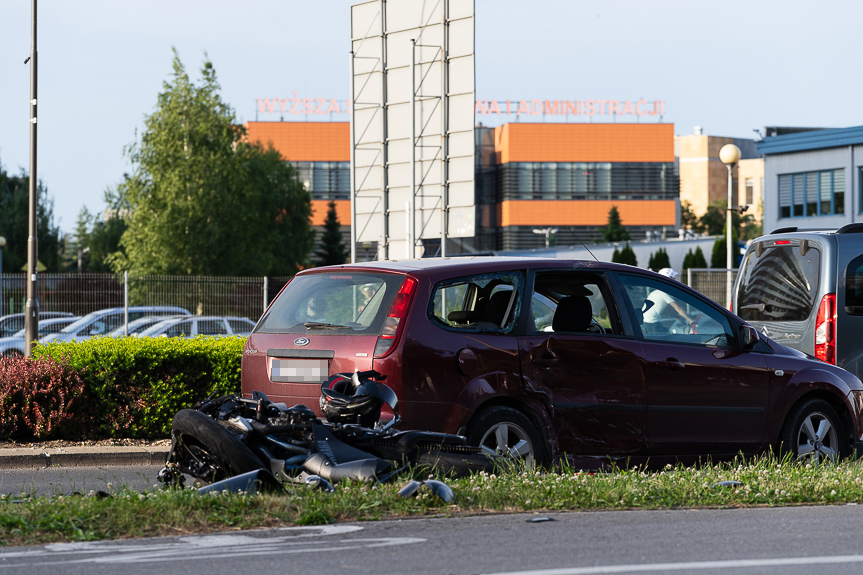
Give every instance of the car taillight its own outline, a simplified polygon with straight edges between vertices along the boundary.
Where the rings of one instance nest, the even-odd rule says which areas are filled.
[[[415,279],[407,276],[395,297],[391,305],[383,326],[382,332],[377,340],[374,352],[376,358],[383,357],[393,349],[398,341],[404,329],[404,321],[408,312],[417,283]]]
[[[817,315],[815,334],[815,354],[816,358],[831,364],[836,364],[836,334],[835,330],[836,320],[836,298],[835,294],[826,294],[821,301]]]

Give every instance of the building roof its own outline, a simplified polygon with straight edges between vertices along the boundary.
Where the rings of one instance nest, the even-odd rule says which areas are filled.
[[[786,153],[828,148],[859,144],[863,144],[863,126],[846,128],[820,130],[788,134],[766,138],[757,143],[758,152],[765,155]]]

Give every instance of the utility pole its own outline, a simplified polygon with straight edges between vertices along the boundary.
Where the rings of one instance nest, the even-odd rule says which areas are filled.
[[[30,86],[31,90],[30,103],[30,163],[29,186],[29,225],[27,275],[27,299],[25,311],[25,356],[30,357],[34,343],[38,338],[38,327],[39,305],[37,299],[37,264],[38,252],[37,229],[37,92],[37,0],[32,0],[31,38],[32,44],[30,58]]]

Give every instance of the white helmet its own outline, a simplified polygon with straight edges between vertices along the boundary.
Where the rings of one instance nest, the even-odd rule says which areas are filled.
[[[658,274],[669,278],[675,280],[679,281],[680,274],[672,268],[662,268],[658,273]]]

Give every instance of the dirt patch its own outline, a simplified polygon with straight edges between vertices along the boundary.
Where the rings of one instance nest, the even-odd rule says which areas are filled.
[[[4,441],[0,442],[0,450],[5,449],[23,449],[21,448],[41,449],[74,447],[107,447],[116,446],[147,447],[170,446],[171,439],[157,439],[153,440],[141,439],[120,439],[111,439],[88,441],[75,441],[57,440],[38,442],[26,442]]]

